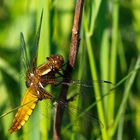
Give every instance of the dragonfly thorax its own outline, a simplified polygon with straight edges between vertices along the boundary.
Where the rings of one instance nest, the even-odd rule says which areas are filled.
[[[64,62],[64,60],[62,56],[57,54],[56,55],[52,55],[52,56],[45,58],[47,59],[47,63],[40,65],[36,70],[36,74],[39,76],[43,76],[48,75],[48,74],[53,72],[54,73],[55,73],[60,70],[60,69],[62,66]]]

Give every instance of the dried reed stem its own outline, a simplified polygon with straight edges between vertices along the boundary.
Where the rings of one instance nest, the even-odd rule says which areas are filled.
[[[82,15],[84,0],[77,0],[76,5],[75,11],[74,20],[72,31],[72,36],[70,52],[69,57],[69,61],[66,68],[64,72],[64,82],[69,82],[71,79],[72,72],[75,64],[76,58],[77,55],[80,42],[80,31]],[[55,103],[54,121],[54,126],[53,139],[56,140],[60,140],[60,136],[62,121],[64,109],[64,107],[62,107],[62,103],[61,105],[58,101],[57,103]],[[66,98],[68,89],[68,85],[62,85],[62,87],[60,97],[60,101],[66,102]]]

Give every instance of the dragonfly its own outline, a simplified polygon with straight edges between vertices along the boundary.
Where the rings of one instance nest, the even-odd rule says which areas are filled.
[[[10,126],[9,132],[11,133],[20,129],[25,123],[28,119],[29,117],[32,113],[38,101],[45,99],[52,99],[53,97],[53,95],[52,95],[45,90],[45,86],[49,84],[55,84],[55,75],[57,72],[61,67],[63,63],[63,57],[60,55],[53,55],[47,58],[48,62],[44,64],[43,64],[37,68],[34,68],[34,70],[32,72],[28,71],[27,74],[26,82],[27,90],[22,100],[21,104],[22,108],[19,108],[16,114],[11,127]],[[31,100],[31,104],[30,102]]]
[[[23,55],[24,63],[26,70],[26,81],[25,81],[27,89],[24,95],[19,108],[18,109],[17,113],[16,113],[11,126],[9,129],[9,132],[12,133],[21,129],[28,120],[36,106],[39,101],[46,99],[52,100],[56,100],[55,96],[44,89],[48,85],[50,85],[65,84],[69,86],[74,85],[79,85],[85,87],[90,87],[94,86],[92,85],[94,81],[87,83],[89,82],[85,82],[78,80],[72,80],[68,83],[66,82],[62,82],[61,77],[63,77],[63,72],[62,68],[65,64],[64,65],[64,60],[63,56],[59,54],[51,55],[52,56],[46,58],[47,62],[39,66],[37,66],[37,56],[39,40],[40,36],[41,26],[42,23],[43,11],[40,18],[40,22],[36,37],[36,41],[34,46],[35,54],[31,60],[31,62],[30,62],[27,54],[26,45],[24,38],[23,33],[20,34],[21,46],[22,51]],[[110,85],[111,82],[100,80],[102,81],[96,81],[98,82],[109,83]]]
[[[19,108],[16,114],[12,124],[10,128],[9,127],[9,132],[12,133],[20,129],[25,123],[28,119],[29,117],[32,113],[38,102],[39,101],[45,99],[53,99],[53,95],[52,95],[45,90],[45,87],[49,84],[55,84],[55,75],[57,74],[61,75],[61,73],[59,72],[61,68],[64,63],[64,60],[62,56],[58,54],[56,54],[46,58],[47,60],[47,62],[37,67],[37,56],[38,46],[40,35],[42,21],[43,13],[42,11],[40,22],[36,38],[35,47],[35,55],[32,60],[32,64],[30,67],[30,64],[27,53],[26,46],[24,38],[23,33],[20,34],[21,46],[22,51],[25,62],[26,68],[26,85],[27,89],[21,102],[21,106],[24,106],[20,108]]]

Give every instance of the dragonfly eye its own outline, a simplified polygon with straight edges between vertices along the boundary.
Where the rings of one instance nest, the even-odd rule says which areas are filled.
[[[50,64],[51,68],[53,71],[58,70],[61,68],[64,62],[64,60],[62,56],[57,54],[55,55],[53,55],[50,57],[45,58],[47,59],[49,64]]]
[[[64,62],[64,60],[62,56],[60,55],[54,55],[53,57],[52,55],[53,62],[56,69],[60,69],[62,66]]]

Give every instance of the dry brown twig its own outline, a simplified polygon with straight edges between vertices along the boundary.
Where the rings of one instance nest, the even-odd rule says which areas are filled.
[[[64,82],[69,82],[71,79],[72,72],[76,61],[76,55],[77,57],[78,50],[80,43],[80,31],[82,16],[84,1],[85,0],[77,0],[75,10],[74,21],[72,31],[71,48],[70,47],[69,61],[66,68],[64,72]],[[64,108],[62,108],[62,104],[59,104],[59,101],[56,105],[55,103],[54,121],[54,126],[53,139],[56,140],[60,140],[60,136],[62,121],[63,116]],[[68,85],[62,85],[60,97],[60,101],[64,101],[65,103],[67,94],[68,89]]]

